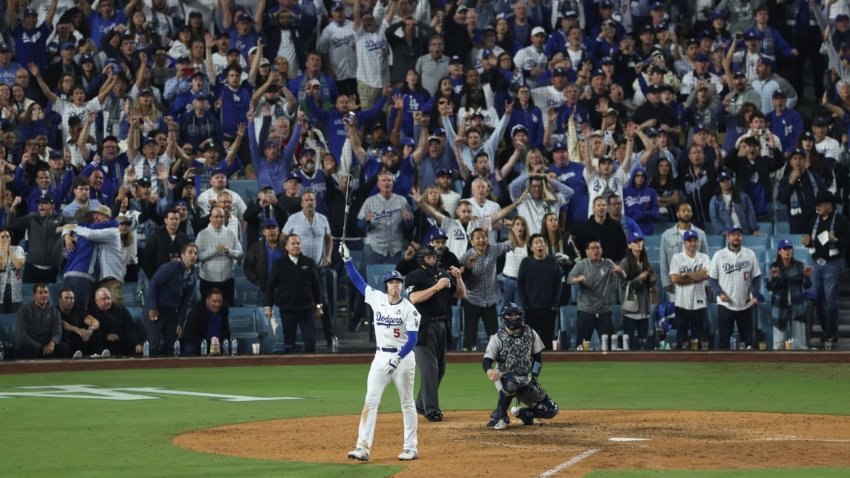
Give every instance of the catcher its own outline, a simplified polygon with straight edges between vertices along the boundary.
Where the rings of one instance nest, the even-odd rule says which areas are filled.
[[[489,380],[494,381],[499,394],[498,403],[487,426],[497,430],[504,430],[510,422],[508,411],[514,397],[527,407],[510,407],[511,414],[520,419],[524,425],[533,425],[535,418],[552,418],[559,413],[558,405],[552,400],[537,381],[542,365],[542,352],[544,345],[537,333],[524,323],[524,310],[513,303],[507,303],[503,309],[503,317],[504,327],[490,338],[482,364]],[[497,368],[493,368],[494,362],[498,362]]]

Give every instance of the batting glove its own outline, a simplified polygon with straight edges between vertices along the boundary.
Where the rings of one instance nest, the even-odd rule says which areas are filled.
[[[388,362],[386,366],[385,371],[387,375],[391,375],[397,368],[400,363],[401,359],[401,358],[397,356],[392,358],[388,361]]]
[[[339,253],[342,258],[344,262],[349,262],[351,259],[348,247],[343,243],[341,243],[339,247]]]

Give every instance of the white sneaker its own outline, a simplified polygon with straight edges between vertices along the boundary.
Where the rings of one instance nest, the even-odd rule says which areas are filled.
[[[101,358],[110,358],[111,356],[111,354],[109,350],[105,348],[101,354]]]
[[[79,350],[78,350],[73,354],[72,358],[75,359],[81,359],[83,356],[82,352]]]
[[[507,422],[506,424],[505,420],[499,420],[493,427],[494,430],[504,430],[507,426]]]
[[[414,450],[405,449],[402,453],[398,455],[398,459],[404,461],[414,460],[418,458],[418,452]]]
[[[369,454],[362,448],[358,448],[348,453],[348,458],[354,459],[365,462],[369,460]]]

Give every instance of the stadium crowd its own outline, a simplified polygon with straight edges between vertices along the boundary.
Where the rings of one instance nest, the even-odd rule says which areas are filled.
[[[667,310],[682,348],[691,340],[727,349],[736,324],[739,344],[752,347],[766,334],[752,319],[758,302],[768,302],[775,349],[791,338],[805,343],[806,302],[812,302],[827,346],[838,340],[838,289],[850,235],[847,219],[850,109],[850,1],[844,0],[578,0],[346,0],[342,2],[311,0],[99,0],[10,0],[1,5],[0,74],[0,196],[0,309],[18,314],[17,334],[29,357],[101,352],[139,354],[144,337],[127,325],[125,284],[145,284],[144,318],[153,353],[170,353],[171,341],[191,325],[194,343],[226,333],[227,305],[279,307],[291,352],[297,324],[306,340],[315,340],[315,321],[321,318],[328,347],[335,343],[337,321],[355,331],[367,313],[359,294],[351,294],[346,318],[332,317],[337,299],[331,276],[344,270],[337,248],[343,236],[361,266],[389,264],[406,273],[418,268],[416,253],[426,243],[440,251],[441,267],[460,266],[465,283],[462,348],[476,351],[479,318],[489,336],[497,330],[497,309],[509,301],[525,307],[547,347],[553,346],[561,306],[577,305],[577,343],[621,329],[633,337],[632,348],[652,346],[659,310]],[[707,308],[717,303],[718,340],[708,336]],[[42,284],[63,285],[59,303],[50,305]],[[257,293],[248,304],[238,283],[243,276]],[[611,306],[621,307],[622,323],[613,323]]]

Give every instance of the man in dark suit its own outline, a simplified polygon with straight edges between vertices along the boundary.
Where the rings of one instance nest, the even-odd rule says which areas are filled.
[[[209,345],[215,336],[221,342],[230,337],[229,322],[229,307],[223,298],[222,291],[212,287],[207,293],[204,301],[196,303],[188,315],[182,331],[181,346],[183,355],[196,355],[200,353],[202,340],[206,339]]]
[[[284,331],[284,353],[292,353],[295,343],[296,327],[300,328],[304,343],[304,352],[315,353],[316,336],[314,317],[321,317],[324,312],[322,306],[322,296],[316,264],[312,259],[301,254],[301,238],[295,234],[289,234],[285,245],[286,255],[273,263],[267,286],[264,303],[266,319],[272,319],[272,305],[277,304],[280,310]]]
[[[268,219],[262,223],[263,229],[263,238],[252,245],[249,249],[244,262],[244,267],[245,275],[252,284],[256,285],[262,294],[265,293],[271,267],[275,261],[283,257],[287,254],[280,240],[280,235],[279,224],[273,219]]]

